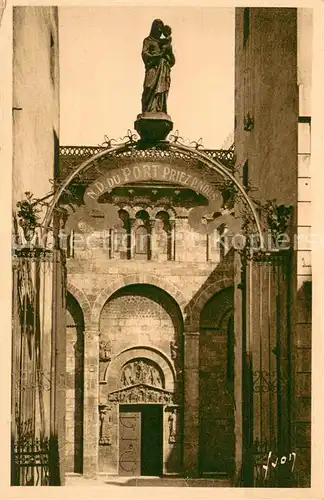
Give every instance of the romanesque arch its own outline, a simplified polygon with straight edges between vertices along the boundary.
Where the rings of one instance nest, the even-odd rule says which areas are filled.
[[[86,297],[85,293],[81,290],[75,285],[72,282],[68,281],[67,284],[67,291],[77,300],[80,307],[83,313],[83,317],[85,326],[86,327],[89,325],[91,317],[91,306],[87,296]]]
[[[201,293],[197,296],[193,302],[190,308],[190,324],[191,328],[199,328],[200,315],[204,307],[211,298],[219,292],[224,289],[228,287],[233,286],[233,278],[229,277],[225,277],[221,279],[213,282],[201,291]]]
[[[126,275],[115,280],[100,292],[93,305],[91,313],[91,323],[98,326],[101,311],[107,301],[117,290],[130,285],[136,285],[141,284],[152,285],[165,291],[169,295],[170,295],[178,306],[183,316],[186,305],[188,301],[187,300],[179,289],[174,285],[158,276],[147,273],[136,273]]]

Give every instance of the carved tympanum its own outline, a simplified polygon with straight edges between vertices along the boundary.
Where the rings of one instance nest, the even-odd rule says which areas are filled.
[[[121,374],[120,385],[121,387],[125,387],[134,385],[139,384],[145,384],[156,387],[163,388],[163,378],[162,374],[157,366],[151,363],[147,360],[140,359],[132,361],[126,364],[123,369]]]

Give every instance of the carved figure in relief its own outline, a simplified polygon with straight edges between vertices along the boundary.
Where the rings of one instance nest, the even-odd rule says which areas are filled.
[[[109,341],[105,341],[101,340],[99,344],[99,357],[100,361],[110,361],[111,359],[111,342]]]
[[[110,445],[111,443],[110,427],[112,418],[111,417],[111,407],[109,406],[104,406],[99,409],[100,426],[99,439],[99,444],[104,445]]]
[[[131,385],[133,382],[133,371],[131,365],[126,365],[126,366],[124,369],[122,376],[122,385],[125,386]]]
[[[170,414],[168,418],[169,428],[169,443],[174,443],[176,440],[176,410],[173,410]]]
[[[157,368],[147,363],[142,360],[138,361],[135,361],[126,365],[123,370],[121,376],[121,385],[125,387],[126,386],[142,383],[152,385],[158,387],[162,387],[162,379]]]
[[[174,360],[177,358],[178,354],[179,348],[176,342],[175,341],[171,341],[170,343],[170,347],[171,359]]]

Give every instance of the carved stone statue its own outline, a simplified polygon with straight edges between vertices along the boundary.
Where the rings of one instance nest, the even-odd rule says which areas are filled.
[[[143,142],[156,142],[164,140],[173,127],[173,123],[167,113],[167,100],[169,92],[171,79],[170,77],[171,69],[175,63],[175,58],[173,52],[171,30],[169,26],[164,25],[163,21],[159,19],[155,19],[152,24],[149,36],[144,39],[142,50],[142,57],[145,67],[145,74],[142,97],[142,114],[138,115],[137,119],[134,125]]]
[[[99,407],[100,429],[99,436],[99,444],[102,445],[110,445],[111,443],[111,428],[110,430],[112,420],[111,413],[111,407],[109,406],[101,406],[103,407]]]
[[[142,51],[142,58],[145,65],[145,72],[144,87],[142,97],[142,112],[160,112],[167,113],[167,99],[170,86],[170,76],[171,68],[175,63],[175,59],[172,48],[171,27],[165,26],[161,20],[157,19],[153,21],[150,34],[144,39]]]
[[[174,408],[170,414],[168,419],[169,427],[169,443],[174,443],[176,440],[176,411]]]

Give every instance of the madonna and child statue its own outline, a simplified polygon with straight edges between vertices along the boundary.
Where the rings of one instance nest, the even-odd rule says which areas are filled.
[[[151,143],[164,140],[173,127],[173,124],[170,117],[167,113],[167,102],[170,86],[171,77],[170,79],[171,69],[175,63],[175,59],[172,46],[172,30],[159,19],[154,19],[149,36],[143,40],[142,57],[145,67],[145,73],[142,97],[142,112],[137,118],[135,124],[135,128],[139,134],[142,141]]]

